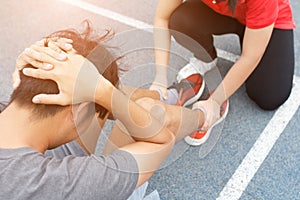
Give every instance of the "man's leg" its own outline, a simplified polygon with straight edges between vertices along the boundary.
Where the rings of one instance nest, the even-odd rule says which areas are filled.
[[[127,96],[130,96],[130,99],[133,101],[135,101],[141,98],[147,97],[158,100],[160,99],[160,94],[156,91],[140,88],[132,87],[134,86],[125,85],[121,85],[117,88],[120,90]]]
[[[146,109],[151,111],[152,114],[159,119],[163,115],[167,116],[163,119],[169,130],[175,135],[176,141],[182,140],[187,135],[202,127],[204,120],[204,115],[202,111],[198,110],[193,110],[183,107],[165,104],[159,101],[160,100],[155,100],[147,98],[144,98],[137,101],[138,103]],[[136,141],[126,132],[127,131],[123,128],[121,123],[116,123],[109,137],[109,139],[104,150],[105,154],[109,153],[118,148]]]
[[[128,134],[121,130],[120,126],[122,126],[118,121],[114,126],[111,133],[110,134],[107,142],[105,147],[104,148],[103,152],[104,154],[108,154],[120,147],[124,146],[131,143],[135,142],[133,138]],[[131,100],[135,101],[142,98],[147,97],[158,100],[160,99],[160,94],[156,91],[133,87],[128,85],[120,85],[119,88],[126,96],[130,96]],[[113,116],[109,117],[113,119]]]

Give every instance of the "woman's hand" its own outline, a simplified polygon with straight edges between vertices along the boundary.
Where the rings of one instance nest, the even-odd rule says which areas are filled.
[[[167,68],[163,66],[158,66],[156,69],[156,74],[154,82],[152,84],[149,89],[152,90],[158,91],[162,96],[163,99],[168,99],[167,89],[168,85],[167,74]]]
[[[199,109],[205,112],[205,120],[203,125],[201,128],[201,130],[205,131],[209,129],[221,116],[220,115],[220,111],[221,107],[220,106],[216,101],[211,98],[209,98],[209,99],[201,101],[199,101],[193,104],[193,108],[191,109]]]
[[[57,38],[50,38],[41,40],[37,42],[29,48],[26,48],[18,57],[16,61],[15,71],[14,72],[12,77],[13,79],[13,88],[15,89],[19,86],[20,82],[19,71],[21,71],[26,65],[30,64],[35,67],[40,69],[49,70],[53,69],[53,65],[49,63],[49,58],[51,58],[55,59],[59,61],[63,61],[67,59],[66,53],[64,52],[70,51],[72,48],[72,42],[74,42],[70,39],[64,38],[59,38],[55,37]],[[41,51],[39,50],[43,48],[44,54],[40,54],[36,51]],[[44,46],[47,46],[51,48],[47,48]]]
[[[153,82],[149,89],[152,90],[157,91],[162,94],[163,99],[166,99],[164,100],[168,99],[167,88],[167,86],[160,83],[154,82]]]

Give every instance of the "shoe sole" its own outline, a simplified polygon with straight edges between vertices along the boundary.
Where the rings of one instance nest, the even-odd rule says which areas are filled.
[[[205,82],[203,78],[202,80],[202,84],[197,94],[185,102],[183,105],[185,107],[190,105],[197,101],[201,96],[203,93],[205,86]]]
[[[206,142],[209,137],[211,130],[212,129],[209,129],[203,138],[199,140],[200,139],[195,139],[189,136],[187,136],[184,138],[185,142],[191,146],[199,146]]]
[[[211,132],[214,127],[223,121],[226,117],[228,113],[229,109],[229,99],[227,102],[227,106],[224,113],[216,123],[209,129],[208,130],[204,137],[201,139],[195,139],[189,136],[186,136],[184,139],[186,143],[192,146],[197,146],[201,145],[206,142],[209,137]]]

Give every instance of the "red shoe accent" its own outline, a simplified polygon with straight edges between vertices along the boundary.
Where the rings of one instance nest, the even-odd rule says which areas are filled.
[[[195,139],[201,139],[206,135],[207,131],[203,131],[197,130],[197,131],[189,135],[191,137]]]
[[[177,105],[180,106],[186,106],[191,104],[198,100],[202,94],[205,86],[205,83],[201,74],[193,74],[182,80],[178,83],[172,85],[169,89],[174,88],[178,91],[178,98]]]

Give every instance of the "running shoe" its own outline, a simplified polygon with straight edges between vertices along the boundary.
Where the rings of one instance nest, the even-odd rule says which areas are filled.
[[[218,121],[213,124],[211,128],[210,128],[206,131],[204,131],[198,130],[188,136],[187,136],[184,138],[185,142],[192,146],[198,146],[206,142],[209,137],[212,130],[214,126],[215,126],[221,122],[225,119],[228,113],[229,107],[229,102],[227,99],[221,106],[220,112],[220,116],[221,116],[218,120]]]
[[[201,74],[197,73],[195,74],[193,74],[183,79],[179,82],[174,84],[167,89],[176,89],[178,93],[178,97],[177,104],[175,105],[182,106],[187,106],[192,104],[198,100],[201,96],[203,92],[205,87],[205,83],[203,78]]]
[[[208,63],[202,61],[194,57],[191,57],[189,63],[187,64],[178,72],[177,77],[177,81],[179,82],[183,79],[193,74],[197,73],[202,75],[203,76],[204,74],[212,69],[217,66],[217,58],[216,58],[212,61]]]

